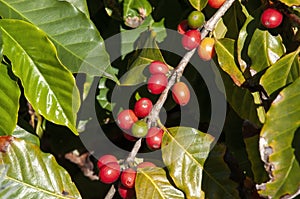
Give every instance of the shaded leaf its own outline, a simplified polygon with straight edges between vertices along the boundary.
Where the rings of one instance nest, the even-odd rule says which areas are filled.
[[[0,135],[11,135],[13,131],[17,124],[18,113],[19,107],[19,99],[21,94],[20,89],[18,85],[16,80],[12,77],[13,75],[11,72],[11,67],[3,64],[2,62],[0,65],[0,96],[1,100],[0,111]]]
[[[278,0],[281,2],[285,4],[286,4],[286,5],[291,7],[292,6],[300,6],[300,2],[297,0]]]
[[[296,81],[281,91],[277,97],[273,102],[269,110],[266,115],[266,122],[261,131],[259,144],[261,157],[264,162],[271,179],[266,183],[261,184],[257,186],[260,190],[259,192],[262,196],[266,196],[272,198],[278,198],[289,195],[293,195],[296,193],[300,194],[300,167],[295,155],[295,150],[292,144],[296,130],[300,127],[300,94],[299,90],[300,86],[300,81],[299,77]]]
[[[237,190],[238,184],[230,180],[230,176],[231,172],[227,165],[224,161],[224,157],[226,149],[226,145],[216,144],[210,153],[204,165],[204,171],[202,185],[204,191],[206,196],[206,198],[231,198],[229,199],[235,198],[239,198],[239,194]]]
[[[215,45],[216,53],[218,56],[218,62],[221,68],[228,74],[229,74],[232,79],[236,85],[241,86],[245,79],[242,73],[235,62],[235,54],[234,45],[235,41],[231,39],[225,38],[223,39],[217,40]]]
[[[207,4],[208,0],[189,0],[190,4],[197,10],[201,11]]]
[[[134,28],[138,27],[139,26],[143,23],[145,19],[152,11],[152,7],[148,0],[124,0],[123,3],[123,15],[124,23],[128,26]]]
[[[138,169],[136,178],[135,183],[135,188],[137,199],[153,199],[151,198],[160,199],[170,199],[168,198],[180,199],[178,198],[184,199],[184,195],[182,192],[171,185],[166,175],[166,172],[161,168],[156,167],[154,168],[148,168]]]
[[[266,72],[262,77],[260,81],[260,83],[264,88],[266,92],[270,95],[271,94],[275,91],[283,87],[297,79],[300,75],[300,62],[299,58],[300,46],[297,50],[284,56],[280,59],[266,71]]]
[[[248,54],[251,60],[251,69],[255,71],[252,72],[256,73],[261,71],[269,66],[273,64],[284,54],[285,50],[284,46],[283,46],[281,37],[280,35],[274,36],[268,31],[266,30],[261,30],[257,28],[254,32],[254,33],[251,39],[248,49]]]
[[[110,63],[109,56],[106,51],[104,46],[104,42],[94,24],[88,19],[86,15],[74,8],[70,3],[64,1],[42,0],[44,1],[36,0],[19,1],[17,0],[0,0],[0,15],[4,18],[22,19],[30,22],[42,29],[53,42],[57,49],[59,57],[65,66],[74,73],[81,72],[96,76],[104,76],[118,82],[117,79],[110,69],[111,68]]]
[[[169,129],[163,134],[162,149],[162,157],[165,165],[166,165],[170,175],[178,188],[185,192],[187,198],[200,198],[204,196],[201,193],[202,174],[204,163],[207,157],[210,150],[210,146],[213,141],[213,137],[208,134],[203,133],[195,129],[187,127],[174,127]]]
[[[3,53],[11,60],[13,73],[20,79],[23,86],[25,96],[36,112],[42,115],[48,120],[57,124],[68,126],[77,135],[76,124],[76,115],[79,109],[80,103],[79,91],[76,86],[74,77],[71,72],[66,69],[60,62],[57,57],[57,53],[54,45],[48,39],[45,33],[43,32],[35,26],[25,21],[8,19],[0,19],[0,27],[2,32],[3,44]]]
[[[4,176],[0,183],[0,198],[45,198],[50,199],[65,198],[81,198],[81,197],[76,187],[68,173],[56,162],[54,156],[42,152],[37,145],[28,142],[28,143],[23,140],[9,136],[0,136],[0,176]]]

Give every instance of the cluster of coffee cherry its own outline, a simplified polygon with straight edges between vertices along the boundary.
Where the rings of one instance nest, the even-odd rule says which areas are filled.
[[[122,170],[118,160],[117,159],[114,155],[110,155],[108,154],[102,156],[98,159],[97,166],[99,170],[99,177],[100,181],[106,184],[110,184],[114,183],[119,179],[121,180],[120,181],[118,185],[118,192],[120,196],[124,199],[129,199],[134,198],[135,194],[135,192],[134,188],[137,171],[138,168],[155,167],[156,167],[156,165],[150,162],[145,162],[139,163],[136,167],[130,168],[130,167]]]

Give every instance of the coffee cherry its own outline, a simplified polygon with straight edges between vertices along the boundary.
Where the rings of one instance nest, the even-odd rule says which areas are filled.
[[[212,38],[204,38],[200,43],[199,47],[198,48],[198,54],[201,59],[205,61],[208,61],[212,59],[212,58],[215,54],[215,48],[214,50],[215,40]]]
[[[133,188],[135,183],[136,173],[136,171],[131,168],[127,168],[129,169],[125,169],[122,173],[120,177],[122,185],[123,185],[128,188]]]
[[[137,141],[137,138],[133,136],[126,132],[123,132],[123,135],[126,140],[127,138],[127,140],[132,142]]]
[[[265,9],[261,16],[261,23],[262,23],[264,27],[269,28],[275,28],[279,26],[281,24],[283,17],[282,13],[277,10],[272,8]]]
[[[148,80],[148,82],[147,87],[150,93],[154,94],[158,94],[163,93],[161,92],[165,89],[168,82],[168,80],[166,76],[162,74],[154,74],[156,75],[152,75]]]
[[[146,143],[149,149],[154,150],[160,149],[161,147],[163,132],[164,134],[163,130],[157,127],[151,127],[148,131],[148,133],[146,137]]]
[[[128,109],[122,111],[118,114],[117,119],[117,123],[120,128],[124,130],[128,130],[131,129],[132,126],[134,122],[136,122],[138,119],[132,110]]]
[[[108,184],[110,184],[114,182],[119,178],[121,171],[120,165],[116,162],[110,162],[105,165],[102,166],[99,171],[99,178],[101,182]]]
[[[157,74],[166,74],[169,70],[168,66],[164,63],[160,61],[153,61],[149,66],[149,71],[152,75]]]
[[[104,165],[108,164],[110,162],[116,162],[118,161],[116,157],[112,155],[106,154],[108,155],[104,155],[99,158],[97,164],[97,166],[99,169]]]
[[[156,165],[154,163],[150,162],[143,162],[139,164],[138,163],[137,168],[143,168],[152,167],[156,167]]]
[[[118,188],[118,192],[122,199],[133,199],[135,195],[135,193],[134,189],[131,189],[126,187],[121,184],[119,184]]]
[[[188,21],[188,26],[192,29],[196,29],[202,26],[205,20],[205,18],[204,14],[200,11],[192,11],[189,15],[187,19]]]
[[[226,0],[208,0],[208,3],[210,7],[217,9],[221,7],[224,3]]]
[[[134,113],[135,113],[137,117],[143,118],[147,116],[150,112],[153,106],[153,105],[150,99],[146,98],[142,98],[138,100],[135,104],[134,109]]]
[[[189,29],[188,22],[187,20],[184,20],[182,21],[178,24],[177,29],[178,33],[182,34],[182,35],[186,33]]]
[[[176,82],[172,88],[172,96],[175,102],[181,106],[183,106],[187,104],[189,102],[190,98],[190,93],[189,89],[185,83],[183,82]]]
[[[140,121],[135,122],[132,126],[131,132],[132,130],[132,135],[139,138],[146,136],[148,131],[147,123],[144,121],[142,120],[138,120]]]
[[[191,50],[197,47],[200,43],[201,39],[201,35],[199,31],[197,30],[190,30],[188,31],[183,35],[182,42],[183,47],[187,50]]]

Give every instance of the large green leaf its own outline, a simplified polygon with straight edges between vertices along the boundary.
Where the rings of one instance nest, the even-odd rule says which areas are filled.
[[[148,168],[138,169],[138,170],[135,182],[135,188],[137,199],[168,199],[172,198],[177,199],[184,199],[184,195],[181,191],[177,189],[172,185],[170,183],[166,175],[166,172],[161,168],[156,167],[154,168]]]
[[[89,18],[90,17],[88,8],[86,0],[65,0],[66,1],[73,5],[82,12]],[[63,0],[59,0],[62,1],[63,1]]]
[[[0,19],[0,27],[2,32],[3,44],[3,53],[12,61],[12,69],[14,73],[21,81],[24,88],[24,92],[26,97],[33,107],[35,111],[44,116],[48,120],[58,124],[67,126],[77,135],[76,124],[76,115],[79,109],[80,103],[79,92],[76,86],[74,77],[71,72],[66,69],[60,62],[57,57],[57,53],[55,47],[47,37],[47,35],[35,26],[25,21],[9,19]]]
[[[130,27],[135,28],[139,26],[143,23],[145,19],[152,11],[152,7],[148,0],[124,0],[123,3],[123,19],[126,25]]]
[[[200,11],[207,5],[208,0],[189,0],[190,4],[196,9]]]
[[[0,135],[11,135],[15,127],[16,127],[19,107],[20,89],[15,79],[13,79],[11,72],[11,68],[8,66],[1,63],[0,66],[0,96],[1,100],[0,111]]]
[[[228,73],[236,85],[240,86],[244,83],[245,79],[242,73],[239,69],[235,61],[235,48],[234,50],[235,41],[232,39],[225,38],[223,39],[217,40],[215,45],[216,53],[218,56],[218,61],[221,68],[227,73]]]
[[[32,134],[28,132],[22,128],[18,126],[17,125],[12,134],[13,137],[18,138],[24,140],[28,143],[30,143],[34,144],[38,146],[40,146],[40,142],[39,138],[35,135]]]
[[[238,198],[239,195],[237,189],[238,185],[230,179],[230,174],[231,172],[227,165],[224,161],[224,157],[226,149],[226,145],[219,145],[217,144],[209,154],[209,155],[204,165],[204,172],[202,184],[203,189],[205,193],[206,198],[230,198],[230,199],[234,198]]]
[[[54,156],[41,152],[40,148],[36,145],[28,142],[28,143],[23,140],[9,136],[0,136],[0,198],[41,198],[54,199],[81,198],[81,197],[76,187],[68,173],[56,162]]]
[[[281,91],[277,97],[273,102],[266,116],[266,122],[261,131],[259,144],[261,156],[265,164],[271,180],[258,186],[261,195],[271,198],[280,198],[284,196],[298,194],[300,193],[300,172],[299,159],[297,159],[295,149],[292,145],[295,133],[300,125],[300,81],[299,77],[296,81]],[[296,142],[298,146],[300,142]]]
[[[266,72],[262,77],[260,81],[260,83],[264,88],[266,92],[270,95],[271,94],[275,91],[283,87],[292,82],[300,76],[300,62],[299,57],[300,47],[295,51],[286,55],[280,59],[266,71]]]
[[[281,2],[289,6],[300,6],[300,2],[297,0],[278,0]]]
[[[273,64],[284,54],[285,50],[284,46],[283,46],[281,37],[280,35],[274,36],[268,31],[266,30],[261,30],[257,28],[254,33],[251,39],[248,49],[248,54],[251,60],[251,69],[256,73],[261,71],[269,66]]]
[[[25,0],[21,1],[15,0],[0,0],[0,15],[4,18],[22,19],[30,22],[42,29],[53,42],[57,49],[59,57],[65,66],[74,73],[81,72],[96,76],[101,76],[103,75],[115,81],[118,81],[110,69],[110,60],[104,46],[104,42],[94,24],[89,20],[85,14],[81,12],[69,3],[64,1],[44,0],[43,1],[37,0]]]
[[[210,150],[210,146],[213,141],[213,137],[208,134],[203,133],[195,129],[187,127],[175,127],[171,128],[168,128],[163,137],[162,146],[162,157],[171,177],[178,188],[185,192],[187,198],[199,198],[203,197],[201,185],[202,181],[202,173],[205,161],[207,157]]]

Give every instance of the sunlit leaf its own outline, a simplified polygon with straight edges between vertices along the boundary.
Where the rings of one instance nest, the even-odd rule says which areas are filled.
[[[68,126],[76,135],[76,115],[79,109],[80,103],[79,92],[76,86],[74,77],[71,72],[66,69],[60,62],[57,57],[57,53],[54,45],[48,39],[45,33],[43,32],[35,26],[25,21],[9,19],[0,19],[0,28],[2,32],[3,44],[3,53],[11,60],[13,73],[20,79],[24,89],[24,94],[36,112],[42,115],[48,120],[58,124]]]
[[[38,146],[32,143],[16,138],[9,136],[0,136],[0,177],[1,175],[0,184],[0,198],[37,198],[58,199],[81,198],[81,197],[76,187],[68,173],[60,166],[58,164],[53,156],[42,152]]]
[[[190,4],[197,10],[201,11],[207,4],[208,0],[189,0]]]
[[[82,12],[89,18],[90,17],[88,8],[87,3],[87,1],[85,0],[59,0],[62,1],[66,1],[72,4],[73,5]]]
[[[278,0],[281,2],[287,5],[288,6],[300,6],[300,2],[297,0]]]
[[[107,81],[107,79],[103,78],[101,78],[99,82],[98,89],[99,87],[99,93],[96,98],[101,107],[109,111],[113,111],[112,110],[114,106],[114,103],[112,103],[108,100],[108,96],[107,95],[109,91],[109,87],[108,89],[106,85],[105,85]]]

